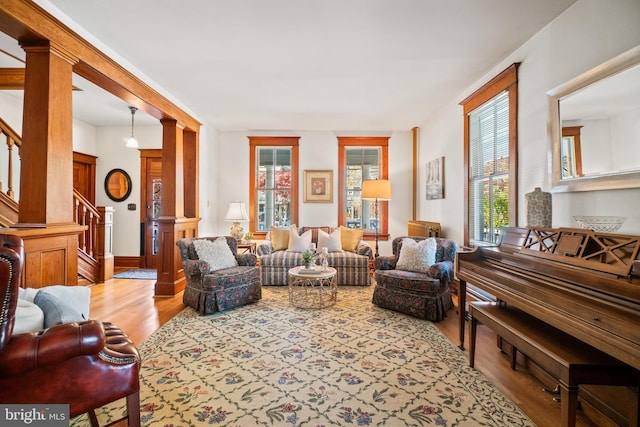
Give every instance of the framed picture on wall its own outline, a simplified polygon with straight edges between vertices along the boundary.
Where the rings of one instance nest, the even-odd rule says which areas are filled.
[[[333,191],[333,170],[304,170],[304,202],[319,203],[332,203],[333,199],[332,191]]]
[[[444,156],[430,161],[426,163],[426,200],[440,199],[444,199]]]

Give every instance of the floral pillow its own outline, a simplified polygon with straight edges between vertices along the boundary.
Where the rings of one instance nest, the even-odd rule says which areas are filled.
[[[225,237],[220,237],[212,241],[205,239],[198,239],[193,241],[194,246],[199,259],[208,263],[210,267],[210,271],[214,271],[226,268],[234,267],[238,265],[236,259],[228,245],[227,241]]]
[[[398,261],[396,265],[396,269],[401,270],[422,273],[428,273],[430,268],[436,261],[437,241],[432,237],[417,242],[410,238],[404,238],[402,244]]]

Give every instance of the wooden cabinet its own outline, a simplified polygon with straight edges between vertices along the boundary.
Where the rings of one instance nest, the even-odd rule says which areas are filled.
[[[441,234],[441,228],[440,223],[434,222],[430,222],[417,220],[413,220],[408,222],[408,236],[429,237],[443,237]]]

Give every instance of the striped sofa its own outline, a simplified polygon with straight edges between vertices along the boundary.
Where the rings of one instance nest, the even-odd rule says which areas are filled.
[[[369,262],[373,257],[372,248],[362,241],[357,248],[355,253],[347,251],[328,253],[328,265],[337,270],[336,277],[337,285],[356,286],[368,286],[371,282]],[[283,286],[288,284],[288,270],[302,264],[302,253],[283,250],[273,251],[270,240],[266,240],[257,246],[256,252],[260,259],[262,286]],[[301,234],[308,230],[312,230],[312,242],[317,244],[318,238],[317,230],[321,229],[329,234],[333,230],[329,227],[301,227],[299,231]]]

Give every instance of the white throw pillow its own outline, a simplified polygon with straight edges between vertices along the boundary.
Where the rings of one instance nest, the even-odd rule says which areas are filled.
[[[44,311],[34,303],[22,298],[19,298],[15,314],[15,322],[13,332],[13,334],[18,334],[28,332],[38,331],[44,329]]]
[[[436,260],[437,243],[435,239],[431,237],[418,242],[412,239],[408,238],[403,239],[403,241],[398,261],[396,265],[396,269],[400,270],[423,273],[427,273]]]
[[[342,252],[341,236],[341,232],[339,228],[337,228],[330,234],[318,228],[318,248],[320,251],[324,247],[328,247],[328,252]]]
[[[298,232],[293,226],[290,230],[289,241],[287,250],[293,252],[303,252],[309,250],[312,240],[312,230],[309,230],[298,236]]]
[[[89,319],[90,300],[91,292],[90,288],[85,286],[73,286],[56,285],[52,286],[46,286],[38,290],[34,299],[34,303],[44,312],[44,326],[47,328],[60,324],[83,321]]]
[[[210,271],[215,271],[221,269],[238,266],[236,259],[228,245],[225,237],[220,237],[213,241],[205,239],[198,239],[193,242],[197,254],[200,259],[208,263],[210,267]]]

